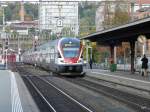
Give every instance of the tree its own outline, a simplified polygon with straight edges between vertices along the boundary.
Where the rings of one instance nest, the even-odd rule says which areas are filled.
[[[29,29],[29,34],[35,35],[35,28],[33,27]]]
[[[16,33],[15,29],[12,33],[13,36],[15,40],[18,39],[18,35],[19,35],[17,31]]]
[[[128,4],[129,5],[127,1],[125,0],[119,1],[119,2],[116,0],[116,2],[112,2],[112,3],[110,2],[106,4],[105,11],[105,19],[103,25],[104,23],[104,28],[109,28],[113,26],[116,26],[121,25],[126,23],[131,19],[129,13],[129,8]],[[111,8],[111,5],[115,6],[114,7],[114,9]]]
[[[80,23],[80,37],[83,37],[87,35],[95,32],[96,31],[95,22],[95,16],[96,6],[95,2],[89,2],[89,4],[86,2],[81,2],[83,3],[79,5],[79,9]]]
[[[58,36],[54,33],[52,33],[51,36],[51,40],[55,40],[57,37]]]
[[[3,18],[4,17],[0,16],[0,22],[1,26],[3,23]]]
[[[5,7],[5,15],[6,21],[11,20],[12,14],[11,15],[12,11],[11,6],[9,4],[6,9]]]
[[[38,19],[38,4],[24,3],[24,5],[25,11],[29,18],[30,17],[34,19]]]
[[[112,20],[112,25],[121,25],[127,23],[130,19],[130,15],[129,14],[127,5],[122,6],[124,5],[120,5],[126,2],[123,1],[122,3],[118,3],[116,4],[114,18]]]
[[[6,10],[5,15],[6,15],[5,18],[6,16],[6,21],[11,20],[19,20],[20,18],[19,13],[20,7],[20,3],[18,2],[14,2],[16,3],[8,3],[8,7],[7,5],[5,12]]]
[[[5,4],[7,4],[7,8],[6,6],[4,12],[5,10],[5,19],[6,21],[15,20],[20,20],[19,12],[20,10],[20,2],[11,2],[13,3],[9,2]],[[24,3],[24,8],[26,13],[25,14],[25,20],[27,17],[27,19],[31,18],[29,19],[38,19],[38,4],[26,3]],[[2,24],[3,18],[2,19],[3,13],[1,9],[0,12],[0,24]]]

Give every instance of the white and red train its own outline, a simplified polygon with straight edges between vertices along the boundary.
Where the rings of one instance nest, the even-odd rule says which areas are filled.
[[[42,67],[51,71],[54,72],[58,73],[62,75],[84,75],[83,68],[83,60],[82,58],[83,46],[78,38],[71,38],[67,37],[65,38],[61,38],[56,40],[50,41],[44,44],[37,47],[36,50],[33,48],[23,53],[22,58],[24,63],[33,64],[33,65],[36,64],[36,66]]]

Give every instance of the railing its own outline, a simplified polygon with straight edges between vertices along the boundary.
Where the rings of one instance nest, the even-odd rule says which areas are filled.
[[[99,63],[93,63],[92,65],[92,69],[107,69],[105,70],[109,69],[109,64]],[[84,68],[89,69],[90,69],[90,65],[89,64],[85,64]]]
[[[92,69],[99,69],[110,70],[110,64],[100,63],[93,63],[92,65]],[[129,64],[117,64],[117,70],[126,71],[130,71],[131,65]],[[87,64],[83,67],[86,69],[90,69],[90,65],[88,64]],[[138,70],[140,69],[138,68],[137,68]]]

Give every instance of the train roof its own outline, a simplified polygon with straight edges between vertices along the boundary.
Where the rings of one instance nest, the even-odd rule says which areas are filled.
[[[42,49],[44,49],[51,46],[56,46],[59,40],[63,39],[67,39],[68,38],[69,39],[70,38],[74,39],[72,38],[79,40],[81,40],[79,38],[71,37],[64,37],[54,40],[50,40],[47,42],[41,45],[37,46],[36,50],[37,48],[37,50]],[[23,55],[25,53],[34,51],[34,47],[32,47],[32,48],[24,52]]]

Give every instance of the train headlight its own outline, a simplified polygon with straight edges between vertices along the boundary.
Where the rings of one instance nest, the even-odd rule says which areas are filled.
[[[64,60],[60,60],[60,62],[64,63]]]
[[[60,60],[61,63],[66,63],[64,60]]]

